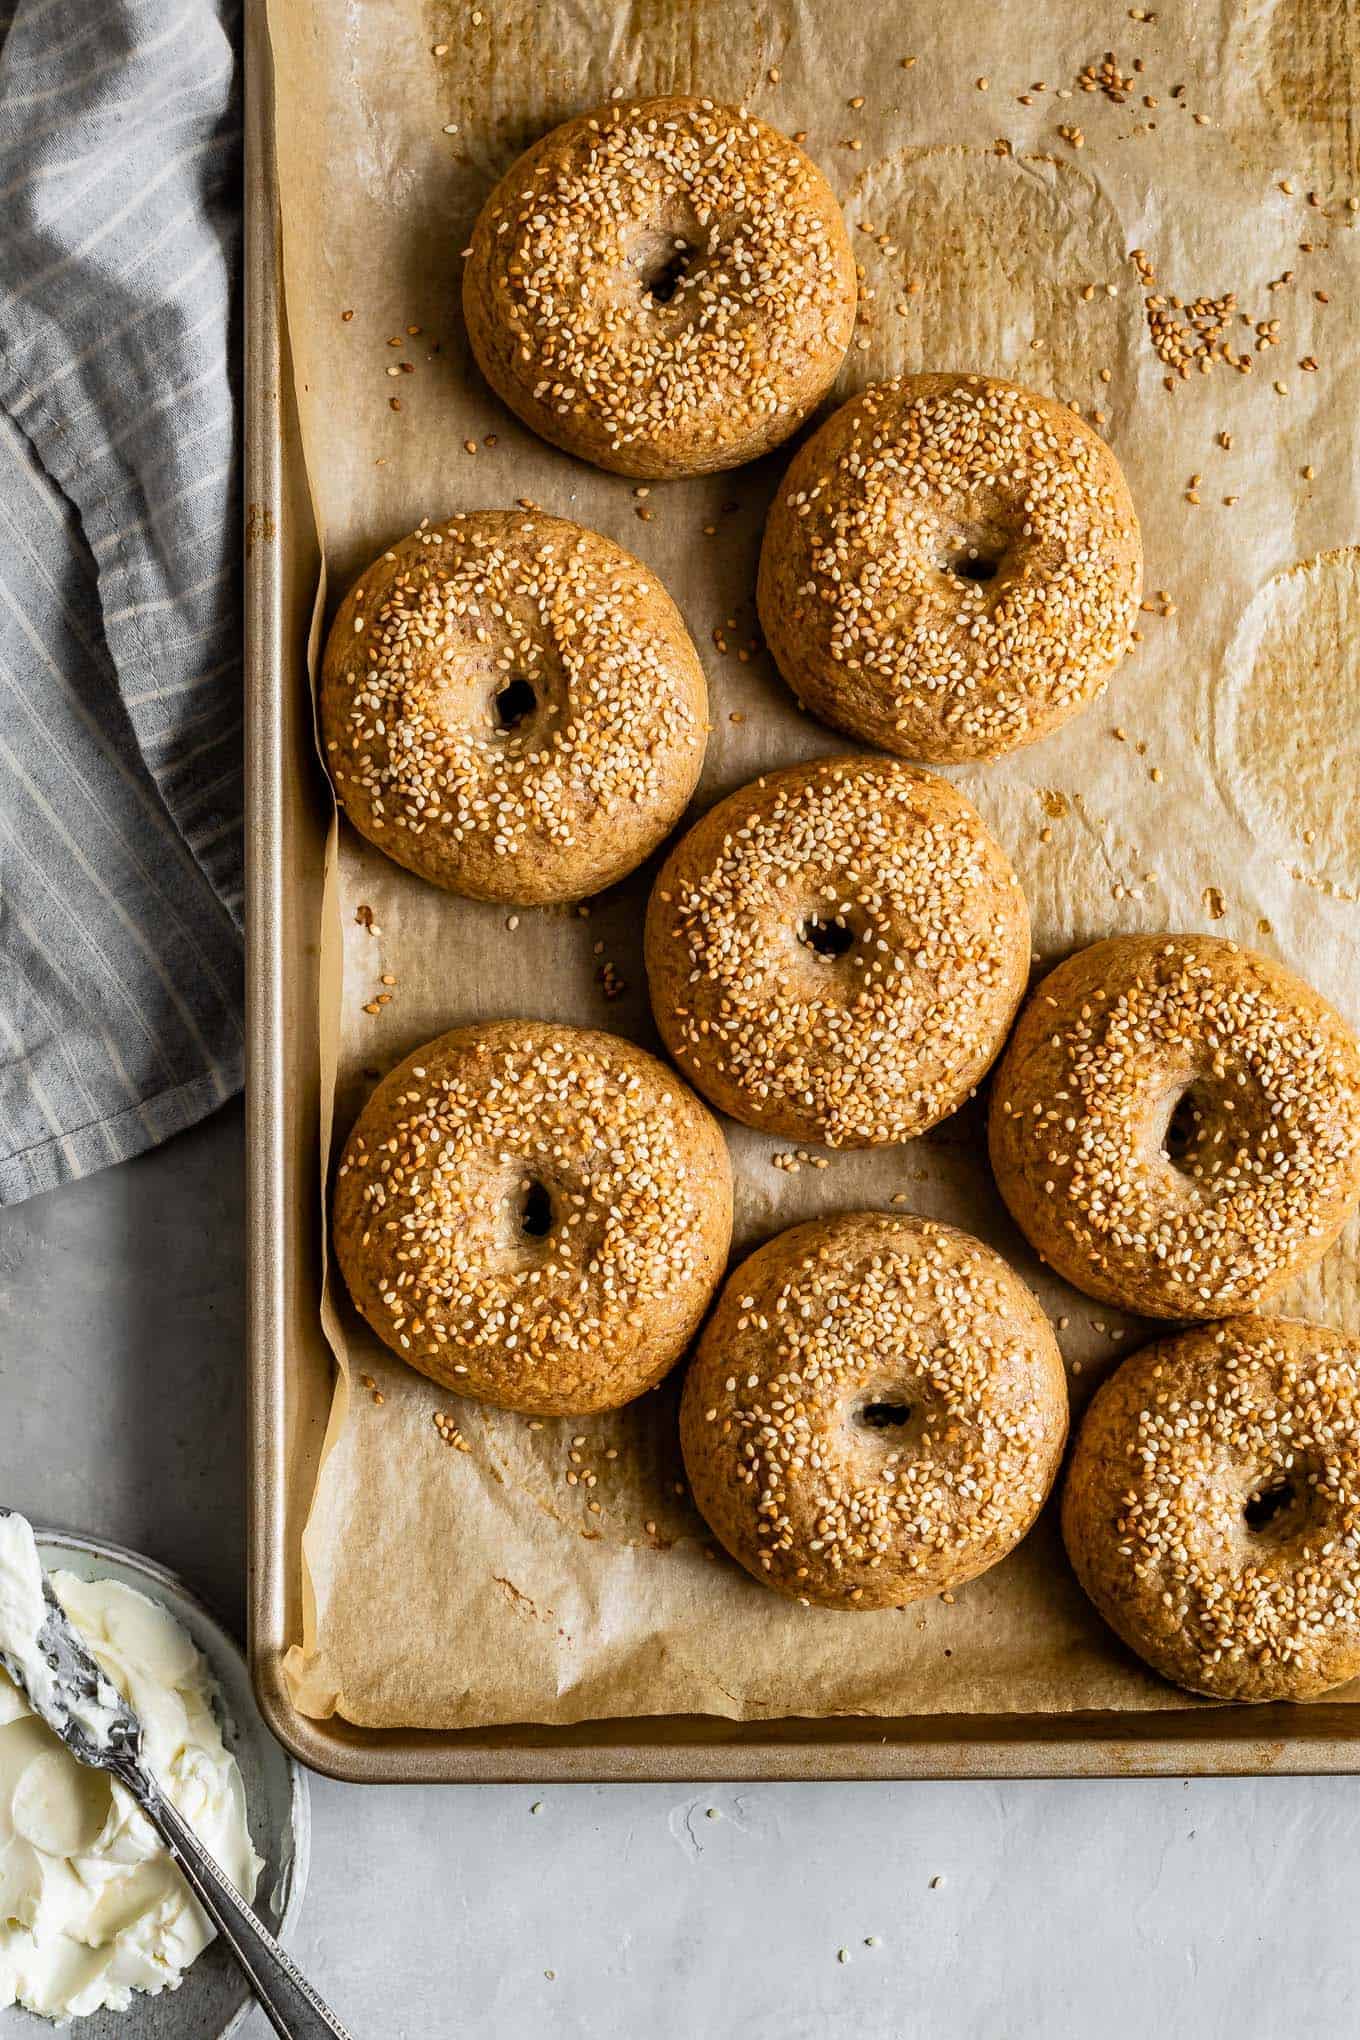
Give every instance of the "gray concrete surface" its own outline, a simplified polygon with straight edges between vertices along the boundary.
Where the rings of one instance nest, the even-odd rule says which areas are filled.
[[[313,1877],[296,1947],[360,2040],[800,2040],[1131,2040],[1170,2034],[1201,2040],[1336,2040],[1355,2031],[1360,1885],[1360,1782],[1351,1780],[859,1787],[354,1790],[315,1780]],[[162,1558],[239,1617],[244,1556],[239,1454],[242,1424],[241,1121],[234,1109],[151,1157],[0,1215],[0,1498],[48,1522],[107,1535]]]

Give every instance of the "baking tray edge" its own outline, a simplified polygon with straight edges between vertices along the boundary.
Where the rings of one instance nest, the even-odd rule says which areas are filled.
[[[1360,1710],[1320,1704],[1304,1709],[1191,1709],[1162,1714],[941,1717],[733,1723],[713,1718],[662,1718],[447,1733],[373,1731],[302,1717],[291,1704],[282,1675],[297,1588],[297,1553],[287,1515],[286,1472],[292,1456],[288,1312],[299,1285],[319,1311],[317,1175],[289,1164],[288,1135],[298,1109],[300,1078],[285,1026],[285,974],[291,966],[285,909],[294,875],[285,796],[296,762],[287,752],[282,706],[297,683],[299,640],[291,638],[284,594],[289,546],[295,544],[287,463],[300,461],[283,332],[271,52],[263,0],[252,0],[245,14],[245,508],[247,983],[247,1273],[249,1658],[261,1714],[285,1748],[312,1770],[352,1783],[510,1783],[852,1780],[1350,1774],[1360,1769]]]

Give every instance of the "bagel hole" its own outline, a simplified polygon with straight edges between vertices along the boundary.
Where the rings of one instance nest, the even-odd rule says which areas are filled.
[[[537,1179],[530,1179],[520,1190],[516,1216],[519,1230],[523,1237],[530,1240],[542,1240],[552,1231],[553,1207],[551,1194],[545,1185]]]
[[[1296,1500],[1296,1492],[1292,1482],[1286,1478],[1273,1482],[1249,1497],[1243,1508],[1243,1519],[1248,1530],[1258,1535],[1277,1525]]]
[[[945,570],[957,578],[979,584],[988,583],[995,579],[1000,570],[1003,555],[986,553],[971,547],[945,561]]]
[[[889,1400],[876,1400],[861,1406],[857,1413],[857,1421],[866,1428],[882,1432],[900,1429],[908,1423],[913,1412],[910,1404]]]
[[[833,961],[845,956],[854,944],[854,933],[841,916],[830,919],[817,916],[811,916],[804,920],[799,930],[799,940],[817,955],[826,960]]]
[[[1206,1117],[1206,1101],[1198,1086],[1191,1085],[1182,1092],[1172,1107],[1162,1142],[1163,1151],[1167,1160],[1174,1168],[1190,1174],[1192,1161],[1199,1144]]]
[[[643,293],[656,304],[667,305],[672,302],[689,272],[690,264],[697,250],[689,243],[677,238],[666,257],[646,267],[642,274]]]
[[[522,676],[514,676],[504,683],[492,698],[492,710],[498,734],[509,735],[516,731],[538,708],[538,695],[532,683]]]

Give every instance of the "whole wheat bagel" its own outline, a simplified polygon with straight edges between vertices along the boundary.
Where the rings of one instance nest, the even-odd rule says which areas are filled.
[[[1131,1311],[1167,1318],[1213,1318],[1257,1307],[1291,1277],[1321,1258],[1360,1199],[1360,1051],[1348,1027],[1324,999],[1284,966],[1226,940],[1196,935],[1112,937],[1069,958],[1042,980],[1027,1002],[993,1078],[989,1133],[994,1176],[1016,1222],[1058,1273],[1088,1294]]]
[[[796,145],[744,110],[701,98],[667,97],[609,104],[555,128],[516,162],[490,195],[476,224],[464,272],[463,303],[470,343],[487,380],[511,409],[544,439],[608,470],[659,479],[726,468],[754,459],[789,436],[830,388],[848,348],[855,317],[855,269],[840,208],[824,177]]]
[[[1319,1325],[1248,1315],[1195,1329],[1132,1354],[1096,1393],[1078,1434],[1063,1493],[1063,1533],[1077,1577],[1111,1628],[1164,1677],[1190,1690],[1241,1702],[1309,1698],[1360,1674],[1360,1348],[1354,1338]]]
[[[420,1048],[378,1085],[349,1134],[334,1187],[332,1239],[351,1297],[378,1337],[413,1367],[463,1396],[540,1415],[587,1413],[621,1406],[653,1386],[678,1358],[696,1329],[725,1265],[731,1234],[731,1174],[724,1142],[715,1121],[670,1070],[640,1049],[614,1036],[551,1023],[522,1020],[457,1029]]]
[[[703,671],[678,611],[651,571],[610,540],[564,520],[519,511],[472,513],[422,527],[378,558],[344,598],[330,633],[322,671],[320,713],[325,756],[340,800],[355,827],[392,858],[435,884],[472,897],[521,904],[568,901],[604,889],[640,864],[682,816],[702,768],[707,736],[707,694]]]
[[[1051,1328],[1033,1296],[993,1251],[958,1230],[914,1217],[859,1213],[798,1226],[758,1248],[729,1278],[685,1381],[681,1417],[682,1450],[695,1502],[726,1549],[757,1579],[797,1599],[847,1611],[896,1607],[963,1584],[1002,1559],[1030,1528],[1055,1478],[1068,1425],[1065,1374]]]
[[[645,949],[653,1011],[665,1044],[689,1079],[719,1108],[751,1126],[789,1137],[857,1148],[905,1140],[937,1122],[963,1102],[996,1055],[1024,990],[1029,966],[1029,916],[1015,872],[971,805],[948,782],[891,759],[860,756],[825,760],[768,774],[715,806],[673,848],[654,886],[647,914]]]
[[[1062,403],[980,375],[921,374],[872,385],[837,411],[797,453],[773,503],[761,553],[757,600],[766,641],[785,679],[814,715],[861,740],[931,764],[989,758],[1039,738],[1093,700],[1129,647],[1141,591],[1142,552],[1138,524],[1118,462],[1098,434]]]

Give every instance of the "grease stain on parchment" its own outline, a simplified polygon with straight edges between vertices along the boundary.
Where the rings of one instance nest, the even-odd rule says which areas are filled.
[[[1270,109],[1289,123],[1323,198],[1350,192],[1355,186],[1360,155],[1360,12],[1352,0],[1277,0],[1271,12],[1264,76],[1264,93]]]
[[[1260,588],[1240,618],[1212,692],[1212,741],[1217,774],[1254,837],[1289,867],[1325,888],[1350,893],[1360,879],[1360,547],[1328,551],[1281,570]]]
[[[488,177],[499,177],[523,149],[566,119],[603,103],[617,91],[630,98],[674,93],[707,95],[732,104],[754,92],[769,51],[781,47],[786,33],[779,4],[742,4],[742,0],[627,0],[606,9],[581,0],[554,8],[548,36],[540,0],[489,0],[476,27],[466,0],[422,0],[431,49],[446,43],[448,58],[436,64],[446,122],[457,124],[465,148]]]
[[[857,259],[864,265],[866,288],[876,293],[862,309],[859,336],[869,347],[852,351],[838,396],[871,381],[903,373],[964,368],[1005,377],[1042,392],[1105,410],[1108,430],[1117,428],[1133,395],[1139,310],[1136,293],[1128,290],[1123,231],[1110,201],[1086,172],[1044,156],[999,155],[971,146],[952,144],[904,148],[874,164],[858,179],[846,208]],[[1113,299],[1102,288],[1108,280],[1120,288]],[[1097,292],[1087,301],[1081,291],[1094,283]]]
[[[1218,63],[1228,125],[1246,161],[1258,161],[1264,150],[1304,188],[1314,188],[1324,204],[1360,189],[1360,9],[1354,0],[1243,0],[1231,13]]]

